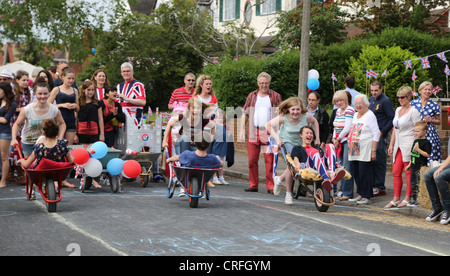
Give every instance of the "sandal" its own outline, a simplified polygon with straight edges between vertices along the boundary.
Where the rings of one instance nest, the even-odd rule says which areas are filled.
[[[390,201],[384,208],[384,209],[388,209],[398,207],[398,205],[400,201],[395,201],[397,202]]]
[[[409,201],[404,200],[399,204],[396,206],[401,207],[405,207],[409,205],[411,201],[407,202]]]

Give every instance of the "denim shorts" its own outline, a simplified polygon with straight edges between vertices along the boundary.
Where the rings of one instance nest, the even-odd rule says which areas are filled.
[[[30,156],[32,154],[33,150],[34,144],[27,144],[22,142],[22,152],[24,156]]]
[[[12,135],[11,133],[7,134],[9,133],[0,133],[0,139],[5,139],[10,140],[12,139]]]

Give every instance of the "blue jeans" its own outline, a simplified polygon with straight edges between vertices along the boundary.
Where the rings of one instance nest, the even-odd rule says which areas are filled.
[[[450,211],[450,194],[447,182],[450,180],[450,166],[447,166],[442,170],[438,176],[434,180],[433,173],[440,167],[436,167],[429,170],[424,174],[424,178],[431,202],[434,210],[445,210]],[[442,200],[442,204],[439,194],[440,193]]]
[[[344,167],[344,169],[348,172],[352,174],[352,162],[348,161],[348,142],[346,141],[342,143],[341,144],[342,149],[341,151],[341,155],[342,156],[338,157]],[[353,197],[354,187],[354,180],[353,176],[348,180],[342,179],[341,182],[340,190],[343,194],[343,196],[347,196],[351,198]]]

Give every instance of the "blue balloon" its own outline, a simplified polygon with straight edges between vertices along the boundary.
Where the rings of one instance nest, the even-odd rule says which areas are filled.
[[[315,78],[312,78],[307,81],[307,85],[308,89],[309,89],[313,91],[318,89],[320,85],[319,80]]]
[[[124,162],[122,159],[118,158],[114,158],[110,160],[107,165],[107,171],[112,175],[120,175],[123,169]]]
[[[104,142],[100,141],[98,141],[91,145],[91,148],[96,152],[93,154],[91,154],[91,157],[98,159],[105,157],[108,151],[108,147],[107,146]]]

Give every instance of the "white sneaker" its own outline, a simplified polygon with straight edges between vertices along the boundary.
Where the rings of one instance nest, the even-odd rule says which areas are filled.
[[[292,196],[290,196],[286,195],[285,200],[284,204],[285,203],[287,205],[293,205],[293,200]]]
[[[216,185],[221,185],[224,183],[220,182],[222,181],[216,178],[214,179],[213,179],[212,183]]]
[[[352,199],[350,199],[347,201],[354,203],[361,200],[362,198],[359,194],[358,196]]]
[[[363,198],[355,203],[359,204],[357,205],[366,205],[371,203],[370,199],[364,198]]]
[[[186,196],[186,194],[184,188],[185,187],[180,187],[179,191],[179,195],[177,196],[182,197]]]
[[[276,176],[274,180],[274,187],[273,192],[275,196],[279,196],[280,195],[281,187],[281,181],[279,176]],[[292,200],[291,201],[292,203]]]
[[[229,185],[229,183],[224,179],[220,179],[219,177],[219,182],[220,180],[221,184],[225,185]]]

